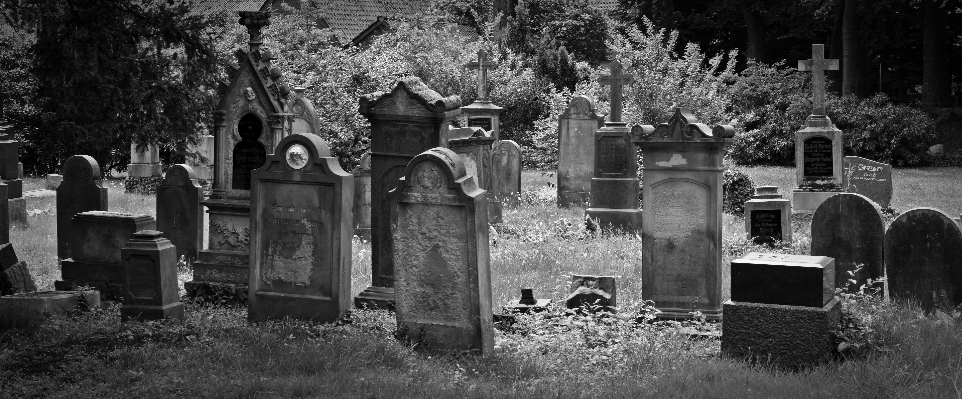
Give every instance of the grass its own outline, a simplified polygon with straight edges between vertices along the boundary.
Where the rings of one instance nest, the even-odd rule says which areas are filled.
[[[855,349],[840,354],[840,360],[795,374],[721,357],[717,339],[690,339],[673,324],[638,324],[617,318],[575,317],[526,317],[509,329],[497,331],[495,354],[484,358],[464,354],[440,355],[421,351],[393,339],[394,317],[387,312],[355,311],[342,323],[323,325],[288,320],[250,325],[244,307],[208,307],[189,303],[185,322],[119,323],[119,304],[108,304],[100,310],[51,319],[35,330],[0,332],[0,397],[347,397],[351,398],[450,397],[504,398],[509,397],[765,397],[962,397],[962,316],[957,311],[924,316],[912,304],[893,304],[869,297],[856,297],[845,300],[853,323],[846,336]],[[534,287],[536,296],[560,301],[568,292],[568,275],[575,273],[618,275],[618,300],[623,316],[644,315],[641,301],[640,238],[621,235],[592,236],[584,231],[582,209],[556,209],[554,175],[528,171],[523,174],[522,206],[505,210],[505,220],[491,249],[492,292],[495,309],[518,297],[520,287]],[[11,231],[11,240],[42,288],[51,289],[59,274],[56,258],[54,198],[29,199],[30,227]],[[954,215],[960,213],[958,167],[916,170],[896,170],[894,209],[904,211],[914,204],[938,207]],[[766,250],[745,241],[743,219],[726,214],[723,219],[725,264],[750,250]],[[153,214],[154,197],[123,194],[122,182],[109,181],[111,211]],[[370,284],[370,244],[354,239],[352,291],[356,295]],[[794,185],[793,170],[784,168],[743,168],[759,184],[776,184],[787,194]],[[782,252],[808,253],[810,219],[798,218],[793,223],[795,242]],[[936,190],[918,190],[915,184]]]

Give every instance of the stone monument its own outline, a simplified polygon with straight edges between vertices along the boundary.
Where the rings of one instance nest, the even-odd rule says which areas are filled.
[[[293,120],[291,130],[292,134],[297,134],[308,133],[318,135],[320,134],[320,121],[312,102],[305,96],[306,87],[294,87],[294,95],[289,99],[288,107],[292,114]]]
[[[559,207],[582,206],[588,206],[591,181],[594,171],[595,132],[604,126],[604,117],[597,115],[590,99],[581,95],[576,95],[572,99],[568,107],[559,119],[558,135],[558,160],[557,183],[558,194],[557,201]]]
[[[211,194],[213,183],[213,169],[211,166],[214,161],[214,136],[209,134],[206,130],[199,133],[194,144],[188,144],[188,150],[185,163],[193,169],[195,178],[199,184],[203,187],[205,197]]]
[[[883,209],[889,208],[893,193],[892,169],[891,165],[855,156],[847,156],[843,158],[844,170],[842,177],[842,188],[847,192],[862,195],[875,202]]]
[[[782,198],[777,186],[760,186],[755,188],[755,193],[751,199],[745,203],[745,229],[749,239],[757,243],[770,243],[778,241],[790,244],[792,240],[791,211],[791,204],[789,200]]]
[[[9,240],[9,233],[10,223],[6,197],[7,185],[0,182],[0,296],[5,295],[10,295],[19,292],[32,292],[37,290],[35,283],[25,262],[18,259],[12,243]]]
[[[448,147],[460,156],[465,166],[467,174],[475,177],[476,182],[488,197],[487,202],[488,221],[492,224],[501,223],[503,219],[503,203],[493,197],[492,187],[494,178],[492,174],[492,146],[494,139],[489,132],[481,128],[449,128]]]
[[[850,279],[855,281],[848,289],[856,292],[869,279],[877,280],[884,276],[883,253],[885,224],[877,204],[862,195],[847,193],[838,193],[822,203],[814,212],[811,225],[811,255],[831,257],[835,259],[836,280],[834,285],[838,288],[846,288]],[[860,270],[855,274],[857,266],[861,266]]]
[[[101,171],[99,165],[92,157],[85,155],[75,155],[65,161],[62,174],[64,178],[56,190],[57,228],[58,258],[63,259],[70,257],[71,229],[72,218],[79,213],[90,211],[108,211],[108,205],[107,187],[101,187]]]
[[[518,197],[521,191],[521,167],[522,151],[520,146],[515,142],[511,140],[501,140],[494,143],[491,155],[491,162],[492,176],[491,187],[492,193],[490,196],[490,200],[498,202],[499,206],[506,204],[512,205],[518,203]],[[499,219],[497,220],[489,220],[490,223],[500,223],[503,221]]]
[[[354,200],[353,205],[354,235],[370,242],[371,239],[371,156],[369,151],[361,157],[359,164],[353,171],[354,179]]]
[[[163,174],[158,145],[151,143],[144,146],[140,146],[135,142],[130,145],[131,160],[128,166],[128,175],[125,181],[125,193],[131,193],[152,194],[156,192],[157,187],[163,178]]]
[[[203,198],[203,189],[197,181],[193,168],[185,164],[177,164],[169,168],[161,184],[157,187],[156,198],[156,209],[157,227],[162,233],[176,248],[177,257],[184,256],[189,263],[197,259],[203,236],[203,210],[199,203]]]
[[[134,319],[143,321],[148,320],[161,320],[167,318],[182,320],[184,316],[184,304],[180,302],[177,275],[177,255],[173,244],[162,236],[161,232],[153,230],[142,230],[134,233],[121,249],[121,256],[123,264],[123,305],[120,312],[122,321]]]
[[[924,310],[930,312],[937,309],[946,310],[953,309],[962,302],[962,231],[956,223],[942,211],[931,208],[916,208],[903,213],[892,222],[885,234],[885,265],[887,273],[888,290],[891,297],[918,303]]]
[[[793,208],[795,212],[813,212],[823,201],[842,190],[842,152],[843,148],[842,131],[837,129],[825,112],[825,70],[838,70],[838,59],[824,59],[824,44],[815,44],[812,51],[813,59],[799,61],[798,66],[799,71],[812,71],[813,107],[812,114],[806,119],[804,128],[796,133],[795,142],[796,178],[798,186],[793,191]]]
[[[489,98],[488,85],[488,71],[492,68],[496,68],[497,64],[488,60],[488,56],[487,52],[483,50],[479,50],[478,55],[478,60],[464,65],[469,69],[478,70],[477,89],[477,99],[472,103],[466,106],[461,107],[462,113],[465,119],[461,126],[481,128],[492,133],[491,135],[495,141],[500,140],[499,118],[504,109],[492,103]]]

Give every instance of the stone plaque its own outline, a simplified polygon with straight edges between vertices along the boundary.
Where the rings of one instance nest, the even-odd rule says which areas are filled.
[[[843,159],[844,165],[842,179],[842,188],[847,192],[863,195],[878,204],[883,208],[889,208],[893,192],[892,169],[891,165],[853,156],[848,156]]]
[[[705,271],[708,260],[705,255],[709,253],[709,243],[702,238],[708,228],[708,188],[693,181],[677,179],[665,181],[652,188],[651,218],[653,226],[660,226],[651,231],[652,243],[657,252],[647,264],[656,271],[659,286],[651,288],[651,298],[657,305],[688,306],[695,302],[707,305],[709,302],[707,280]]]
[[[833,174],[833,145],[831,139],[824,137],[812,137],[803,141],[803,160],[804,176],[809,177],[831,177]]]
[[[477,117],[473,118],[467,118],[467,123],[468,127],[478,127],[483,129],[486,131],[492,131],[492,118],[484,117]]]
[[[838,193],[824,201],[814,212],[811,225],[811,255],[831,257],[835,259],[836,276],[835,287],[845,289],[851,279],[855,281],[847,288],[851,291],[857,291],[869,278],[876,280],[884,276],[883,260],[883,247],[885,224],[881,213],[876,204],[864,196],[850,193]],[[860,271],[855,273],[857,265],[861,265]]]
[[[151,299],[157,297],[157,270],[156,272],[157,261],[148,255],[131,255],[127,260],[126,266],[128,275],[127,280],[128,287],[127,288],[130,296],[137,299]]]
[[[629,166],[628,152],[626,148],[628,145],[623,138],[619,137],[608,136],[601,138],[598,142],[598,157],[596,160],[596,166],[602,175],[616,175],[618,176],[625,175]]]
[[[750,235],[757,241],[778,241],[782,240],[781,210],[774,209],[770,210],[756,210],[750,213]]]
[[[947,215],[939,210],[931,208],[916,208],[902,214],[892,222],[885,234],[885,265],[887,273],[889,292],[892,297],[919,303],[924,310],[931,311],[936,309],[949,310],[962,303],[962,232],[957,224]]]

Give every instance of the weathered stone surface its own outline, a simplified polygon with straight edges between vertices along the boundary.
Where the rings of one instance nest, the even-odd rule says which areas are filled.
[[[62,259],[70,257],[71,227],[71,220],[76,214],[88,211],[108,211],[107,189],[101,186],[101,173],[99,165],[92,157],[84,155],[77,155],[69,158],[64,162],[63,172],[64,180],[57,189],[57,227],[58,257]]]
[[[341,168],[336,158],[331,157],[329,146],[318,136],[313,134],[294,134],[281,141],[275,154],[268,158],[267,164],[253,173],[250,268],[248,304],[249,321],[287,318],[333,322],[344,316],[351,305],[351,249],[353,232],[352,207],[354,182],[352,175]]]
[[[889,208],[893,193],[892,169],[891,165],[855,156],[847,156],[843,158],[844,171],[842,177],[842,188],[847,192],[863,195],[883,208]]]
[[[951,218],[941,211],[933,208],[916,208],[902,214],[892,222],[885,234],[885,261],[889,293],[894,298],[916,302],[928,311],[936,309],[950,309],[962,303],[962,232],[959,227]]]
[[[813,256],[759,253],[753,252],[731,262],[731,300],[736,302],[815,307],[822,307],[835,296],[835,259],[823,256]]]
[[[161,232],[152,229],[135,232],[122,248],[124,283],[124,303],[121,309],[121,320],[159,320],[167,318],[182,320],[184,316],[184,304],[179,301],[179,292],[177,280],[177,253],[171,241],[163,237]]]
[[[777,186],[758,186],[751,200],[745,202],[745,228],[748,238],[757,243],[768,243],[779,241],[786,243],[792,243],[791,208],[790,200],[782,198]]]
[[[88,290],[86,291],[48,291],[25,293],[6,296],[0,296],[0,328],[24,328],[37,326],[45,317],[65,315],[76,309],[95,309],[100,307],[100,295],[98,291]]]
[[[488,227],[484,191],[478,188],[473,176],[467,176],[460,156],[445,148],[436,148],[425,152],[413,159],[406,168],[403,185],[395,192],[397,221],[393,228],[395,246],[396,310],[399,336],[429,350],[452,351],[474,350],[488,356],[493,350],[493,333],[488,240]]]
[[[299,134],[303,133],[316,134],[320,134],[320,121],[313,103],[305,96],[306,87],[295,87],[293,96],[288,100],[288,109],[292,112],[293,122],[291,132],[293,134]]]
[[[55,190],[59,187],[63,180],[63,175],[59,174],[47,174],[45,182],[45,186],[47,190]]]
[[[249,244],[251,208],[249,200],[210,199],[200,203],[207,207],[209,224],[208,239],[208,249],[198,250],[198,259],[193,265],[193,285],[212,283],[224,283],[237,284],[236,289],[246,293],[249,276]],[[216,287],[209,289],[199,287],[188,292],[202,293],[222,290]]]
[[[196,261],[203,236],[203,210],[199,202],[203,199],[203,189],[197,181],[192,167],[185,164],[179,164],[169,167],[162,183],[157,189],[156,210],[157,228],[176,248],[177,257],[183,256],[190,262]]]
[[[617,309],[617,287],[616,282],[617,276],[572,275],[569,288],[572,292],[565,298],[565,306],[569,309],[574,309],[579,310],[585,308],[591,311],[602,311],[615,312]]]
[[[594,136],[596,131],[604,126],[604,118],[596,114],[593,104],[589,98],[581,95],[573,97],[568,107],[559,119],[557,187],[558,191],[558,206],[562,207],[579,206],[587,206],[590,199],[591,180],[594,172],[595,140]]]
[[[491,196],[493,200],[503,204],[516,204],[521,190],[521,169],[522,149],[517,143],[511,140],[502,140],[494,143],[491,156],[492,170],[492,178],[491,189],[493,193]],[[492,223],[501,223],[501,220],[488,220]]]
[[[835,286],[840,289],[848,286],[852,290],[857,290],[869,279],[877,280],[884,276],[883,253],[885,224],[877,205],[863,195],[848,193],[837,193],[822,203],[814,213],[811,226],[811,256],[827,256],[835,259]],[[855,272],[858,265],[862,265],[860,271],[854,275],[848,272]],[[850,278],[855,283],[849,284]]]
[[[763,304],[728,301],[724,304],[721,348],[723,355],[734,358],[747,359],[764,364],[771,364],[779,368],[796,369],[811,367],[831,360],[834,343],[833,333],[838,325],[841,315],[840,301],[836,297],[823,307],[813,307]]]
[[[367,240],[371,240],[371,219],[372,215],[371,202],[372,195],[371,168],[371,156],[369,152],[362,155],[359,165],[353,170],[354,180],[354,198],[353,205],[354,235]]]
[[[493,198],[492,153],[492,146],[495,142],[490,133],[479,128],[450,128],[449,133],[448,148],[459,155],[464,163],[467,174],[475,177],[476,182],[487,196],[488,210],[488,223],[501,223],[503,219],[503,205],[501,201]]]
[[[33,292],[37,290],[35,283],[29,271],[25,262],[20,261],[0,271],[0,295],[9,295],[20,292]]]

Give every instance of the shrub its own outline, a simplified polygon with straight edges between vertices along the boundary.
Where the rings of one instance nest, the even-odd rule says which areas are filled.
[[[835,101],[829,112],[837,127],[843,131],[845,153],[899,166],[917,166],[927,163],[926,150],[936,141],[935,121],[921,110],[904,105],[893,104],[885,94],[878,94],[872,97],[861,99],[845,97]]]
[[[723,212],[738,216],[743,215],[745,203],[753,197],[755,187],[750,177],[745,173],[739,170],[733,169],[725,169],[723,175]]]

